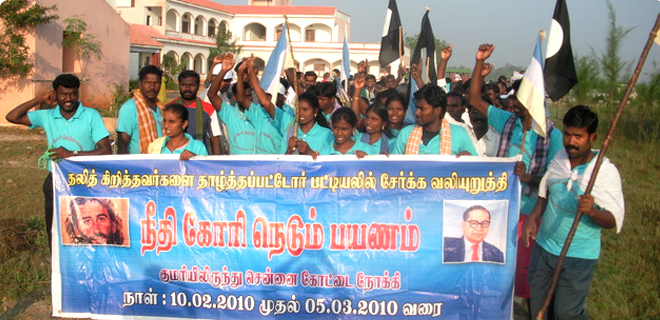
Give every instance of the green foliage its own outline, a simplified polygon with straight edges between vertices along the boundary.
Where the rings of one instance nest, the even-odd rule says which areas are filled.
[[[233,36],[231,32],[222,30],[218,27],[216,38],[216,48],[210,49],[210,57],[214,57],[218,55],[224,55],[230,52],[237,56],[241,51],[243,47],[237,44],[238,38]]]
[[[449,45],[446,41],[435,38],[436,61],[439,64],[441,60],[441,53],[442,49],[449,46]],[[404,44],[412,50],[413,52],[415,48],[419,38],[419,34],[416,34],[412,36],[405,35],[404,38]],[[410,63],[418,63],[414,61]]]
[[[25,42],[25,38],[24,34],[34,27],[42,24],[46,24],[60,17],[50,13],[56,9],[56,6],[47,7],[36,4],[31,6],[27,0],[5,0],[0,7],[0,48],[0,78],[4,79],[16,76],[24,77],[31,72],[33,66],[28,55],[28,47]]]
[[[102,57],[102,46],[96,35],[86,33],[87,31],[87,24],[84,19],[84,16],[75,15],[70,18],[65,19],[64,22],[66,26],[64,31],[66,35],[63,37],[62,44],[70,49],[75,53],[77,57],[86,59],[92,57],[99,59]]]
[[[600,71],[598,63],[598,59],[593,51],[591,52],[593,53],[582,56],[578,56],[575,61],[577,77],[579,80],[577,84],[572,88],[572,98],[580,104],[587,104],[598,98],[598,94],[602,87],[602,81],[600,77]]]
[[[608,35],[605,42],[606,44],[605,50],[601,54],[599,59],[604,79],[604,83],[605,93],[610,101],[618,101],[618,89],[620,78],[620,71],[625,69],[630,64],[623,61],[619,55],[619,50],[623,40],[628,33],[633,29],[631,28],[624,28],[621,26],[617,25],[615,10],[611,2],[607,0],[607,4],[609,12],[609,18],[610,22],[608,31]],[[578,78],[580,82],[582,80]]]
[[[167,83],[168,87],[171,83],[174,83],[174,79],[176,79],[179,73],[185,70],[188,63],[188,61],[184,59],[179,63],[177,63],[174,54],[169,52],[163,56],[162,67],[165,75],[167,79]],[[170,89],[169,87],[166,89]]]

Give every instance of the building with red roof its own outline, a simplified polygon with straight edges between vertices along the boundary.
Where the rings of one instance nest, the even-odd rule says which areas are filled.
[[[350,39],[351,17],[332,6],[290,6],[290,0],[248,0],[248,5],[227,5],[212,0],[117,0],[117,10],[123,19],[132,24],[132,36],[135,25],[136,38],[131,40],[131,77],[137,77],[137,70],[147,64],[159,64],[165,54],[172,56],[178,62],[185,61],[187,69],[191,69],[205,76],[211,65],[210,49],[215,48],[215,38],[218,32],[230,32],[242,48],[238,58],[254,54],[256,65],[262,70],[267,62],[281,32],[286,15],[288,22],[290,39],[297,68],[301,71],[314,71],[320,76],[340,66],[344,38]],[[358,61],[368,59],[371,74],[389,73],[389,69],[381,71],[378,63],[379,43],[349,43],[351,59],[351,70],[356,71]],[[145,36],[151,37],[153,41],[148,44]],[[154,53],[158,49],[162,50],[158,53]],[[160,48],[156,43],[163,44]],[[150,28],[140,28],[136,25]]]

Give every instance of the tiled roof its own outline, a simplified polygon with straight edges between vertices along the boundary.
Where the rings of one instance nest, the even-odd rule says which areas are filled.
[[[178,41],[191,43],[195,43],[209,45],[216,45],[216,43],[212,41],[205,41],[192,39],[188,39],[173,37],[165,37],[164,40]]]
[[[322,15],[329,16],[334,15],[337,10],[336,7],[299,6],[255,6],[241,5],[243,6],[235,5],[233,6],[225,5],[209,0],[180,0],[180,1],[220,11],[235,14],[252,14],[275,15]]]
[[[231,6],[221,4],[213,1],[207,0],[180,0],[180,1],[212,9],[224,12],[231,13],[232,13],[231,9]]]
[[[321,15],[330,16],[334,15],[338,8],[335,7],[327,7],[305,6],[231,6],[231,9],[234,14],[251,14],[274,15]]]
[[[163,47],[163,44],[154,39],[157,38],[165,38],[162,34],[152,27],[151,26],[136,24],[130,24],[130,43],[136,45],[141,45],[157,47]]]

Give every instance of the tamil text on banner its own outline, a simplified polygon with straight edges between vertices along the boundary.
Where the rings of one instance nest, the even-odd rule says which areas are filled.
[[[55,203],[58,212],[53,235],[53,314],[66,317],[224,319],[380,319],[423,318],[446,319],[511,319],[517,221],[520,189],[512,159],[396,156],[358,160],[353,157],[321,157],[316,161],[301,156],[282,159],[249,157],[212,157],[182,162],[171,156],[83,157],[54,165]]]

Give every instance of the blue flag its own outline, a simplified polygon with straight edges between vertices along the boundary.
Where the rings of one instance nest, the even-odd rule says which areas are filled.
[[[264,70],[260,81],[260,85],[265,92],[271,94],[275,100],[280,86],[280,77],[285,65],[286,56],[289,46],[287,36],[287,24],[284,23],[280,36]]]

